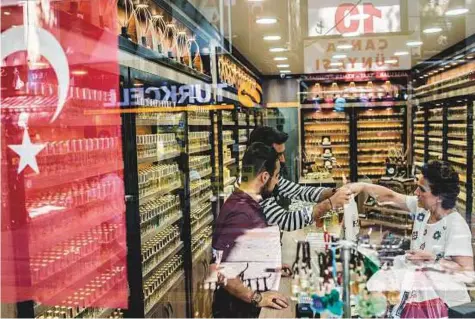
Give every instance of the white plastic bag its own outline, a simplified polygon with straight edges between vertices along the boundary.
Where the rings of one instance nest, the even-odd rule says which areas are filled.
[[[354,196],[352,196],[348,204],[344,206],[344,213],[343,226],[342,231],[343,233],[341,237],[342,238],[349,241],[356,241],[358,237],[360,229],[358,210],[357,205],[355,201]]]

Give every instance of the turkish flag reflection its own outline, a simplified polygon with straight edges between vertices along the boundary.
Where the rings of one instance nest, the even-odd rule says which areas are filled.
[[[32,300],[47,305],[56,305],[79,312],[86,307],[127,307],[125,216],[120,114],[87,115],[85,111],[118,108],[116,96],[119,85],[119,71],[117,57],[116,15],[117,9],[113,1],[102,0],[86,1],[8,1],[2,1],[1,46],[2,50],[1,85],[1,181],[2,185],[1,302]]]

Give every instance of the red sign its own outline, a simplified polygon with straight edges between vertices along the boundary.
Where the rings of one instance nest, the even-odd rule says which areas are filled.
[[[33,300],[42,304],[81,309],[88,307],[127,307],[127,294],[124,187],[120,115],[86,115],[85,110],[107,108],[115,105],[119,79],[117,36],[109,31],[116,31],[116,4],[106,0],[92,1],[10,1],[2,6],[1,47],[1,107],[2,128],[1,133],[2,229],[1,258],[2,302]]]

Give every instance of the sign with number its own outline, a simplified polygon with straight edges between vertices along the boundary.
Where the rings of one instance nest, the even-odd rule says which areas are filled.
[[[357,33],[361,34],[376,33],[401,32],[400,13],[400,0],[364,0],[358,5],[339,0],[308,0],[308,36],[315,36],[340,35],[350,33]]]
[[[411,55],[395,56],[394,53],[404,47],[408,37],[404,35],[390,37],[375,37],[346,38],[309,40],[304,45],[304,49],[305,73],[354,72],[407,70],[411,68]],[[352,48],[347,49],[338,49],[343,45],[347,45]],[[338,58],[333,58],[338,55],[342,56]]]

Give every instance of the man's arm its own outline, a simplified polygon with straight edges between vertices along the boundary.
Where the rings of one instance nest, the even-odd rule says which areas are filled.
[[[302,186],[286,179],[280,176],[278,184],[278,191],[280,196],[288,198],[295,199],[303,201],[308,202],[318,203],[332,196],[333,194],[333,189],[330,188],[320,187]]]
[[[362,192],[366,193],[371,196],[381,205],[391,205],[396,207],[401,210],[410,211],[410,209],[407,205],[406,195],[401,194],[394,191],[388,188],[381,186],[373,184],[365,183],[352,183],[347,185],[352,192],[356,195]]]
[[[253,296],[255,292],[243,284],[239,278],[234,278],[225,280],[218,274],[219,284],[223,285],[224,289],[230,293],[233,296],[247,303],[251,303]],[[280,310],[288,307],[288,301],[286,297],[279,293],[275,291],[268,291],[264,292],[261,292],[262,299],[257,306],[260,307],[268,307]],[[216,264],[212,264],[209,269],[216,269]]]
[[[349,199],[350,191],[341,187],[333,196],[326,200],[317,204],[312,207],[310,206],[298,211],[288,211],[278,205],[274,197],[271,197],[265,200],[260,203],[267,221],[268,225],[278,225],[281,230],[286,231],[292,231],[304,228],[316,221],[318,228],[322,226],[320,217],[322,217],[324,213],[332,209],[342,207]]]

